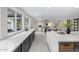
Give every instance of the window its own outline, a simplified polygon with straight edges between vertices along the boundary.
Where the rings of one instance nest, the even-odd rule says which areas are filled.
[[[72,27],[71,25],[71,30],[74,31],[74,20],[70,20]]]
[[[74,29],[74,20],[68,20],[70,21],[68,26],[67,20],[62,20],[64,21],[60,21],[60,28],[65,29],[67,29],[67,27],[70,27],[71,31],[75,30]]]
[[[12,9],[8,8],[7,10],[8,12],[7,17],[7,21],[8,31],[7,29],[8,34],[11,34],[9,35],[16,33],[18,33],[16,32],[22,30],[22,14],[19,12],[17,12]]]
[[[27,27],[29,22],[28,21],[29,19],[25,17],[24,18],[24,29],[25,29],[29,28]]]
[[[16,20],[17,24],[17,31],[22,30],[22,15],[21,14],[17,12],[17,22]]]
[[[15,32],[15,12],[13,10],[9,9],[8,10],[8,16],[7,17],[8,21],[7,19],[8,29],[8,33],[13,32]]]

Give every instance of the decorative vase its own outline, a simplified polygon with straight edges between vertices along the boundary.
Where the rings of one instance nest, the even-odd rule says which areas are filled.
[[[25,32],[26,31],[28,30],[26,26]]]
[[[66,33],[69,34],[70,34],[71,30],[70,32],[70,28],[67,28]]]

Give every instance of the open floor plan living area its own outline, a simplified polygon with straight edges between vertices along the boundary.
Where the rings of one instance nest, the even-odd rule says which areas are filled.
[[[0,7],[0,52],[79,52],[79,8],[77,7]]]

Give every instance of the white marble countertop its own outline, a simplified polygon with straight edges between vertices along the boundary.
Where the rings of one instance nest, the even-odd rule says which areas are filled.
[[[52,52],[58,52],[59,50],[59,42],[79,42],[79,32],[72,32],[69,34],[57,34],[57,32],[53,31],[49,32],[47,32],[47,41],[49,48]]]
[[[25,39],[26,38],[35,30],[33,29],[29,29],[31,30],[25,31],[23,32],[10,37],[7,39],[0,41],[0,52],[11,52],[15,50]]]

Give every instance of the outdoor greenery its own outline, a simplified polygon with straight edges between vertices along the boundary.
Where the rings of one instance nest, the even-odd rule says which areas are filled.
[[[69,28],[74,27],[74,21],[70,20],[70,23],[68,25],[67,20],[63,20],[65,21],[60,21],[60,26],[65,28]]]

